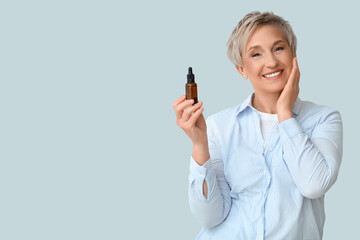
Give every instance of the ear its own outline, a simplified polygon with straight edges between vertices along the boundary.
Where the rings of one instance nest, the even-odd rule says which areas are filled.
[[[245,71],[243,66],[236,66],[237,71],[241,74],[244,79],[247,80],[248,79],[248,75],[247,75],[246,71]]]

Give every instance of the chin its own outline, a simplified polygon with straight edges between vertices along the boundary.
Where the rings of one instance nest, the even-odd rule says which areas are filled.
[[[274,86],[271,88],[263,89],[267,92],[273,94],[281,94],[281,93],[283,90],[285,86],[286,85],[282,85],[280,86]]]

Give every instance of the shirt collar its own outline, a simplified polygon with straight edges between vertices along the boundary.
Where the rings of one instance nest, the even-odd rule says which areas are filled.
[[[254,95],[255,97],[255,92],[254,92],[248,96],[244,101],[244,102],[240,104],[236,112],[236,116],[246,109],[248,107],[252,107],[252,102]],[[292,111],[292,112],[294,115],[298,115],[298,113],[299,113],[302,101],[298,96],[293,106]]]

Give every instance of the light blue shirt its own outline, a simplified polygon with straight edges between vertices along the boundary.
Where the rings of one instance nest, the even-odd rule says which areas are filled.
[[[275,240],[313,240],[322,239],[325,218],[324,205],[324,195],[336,181],[342,157],[342,120],[339,112],[328,107],[317,105],[309,101],[302,101],[298,97],[292,109],[293,117],[280,123],[277,122],[271,131],[266,148],[261,134],[259,112],[251,106],[252,93],[242,104],[226,109],[207,118],[207,129],[210,155],[210,159],[203,166],[199,166],[191,156],[190,163],[189,186],[189,201],[191,211],[200,222],[204,226],[197,237],[198,240],[254,240],[258,239]],[[203,196],[203,185],[204,179],[208,186],[208,197]]]

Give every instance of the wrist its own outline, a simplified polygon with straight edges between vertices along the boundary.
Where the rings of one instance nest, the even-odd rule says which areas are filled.
[[[210,156],[208,146],[207,140],[206,143],[196,144],[193,145],[193,151],[192,156],[195,161],[201,166],[207,162],[209,160]]]
[[[287,120],[291,118],[293,118],[292,112],[291,111],[287,111],[285,112],[280,112],[278,113],[278,117],[279,123],[280,123]]]

